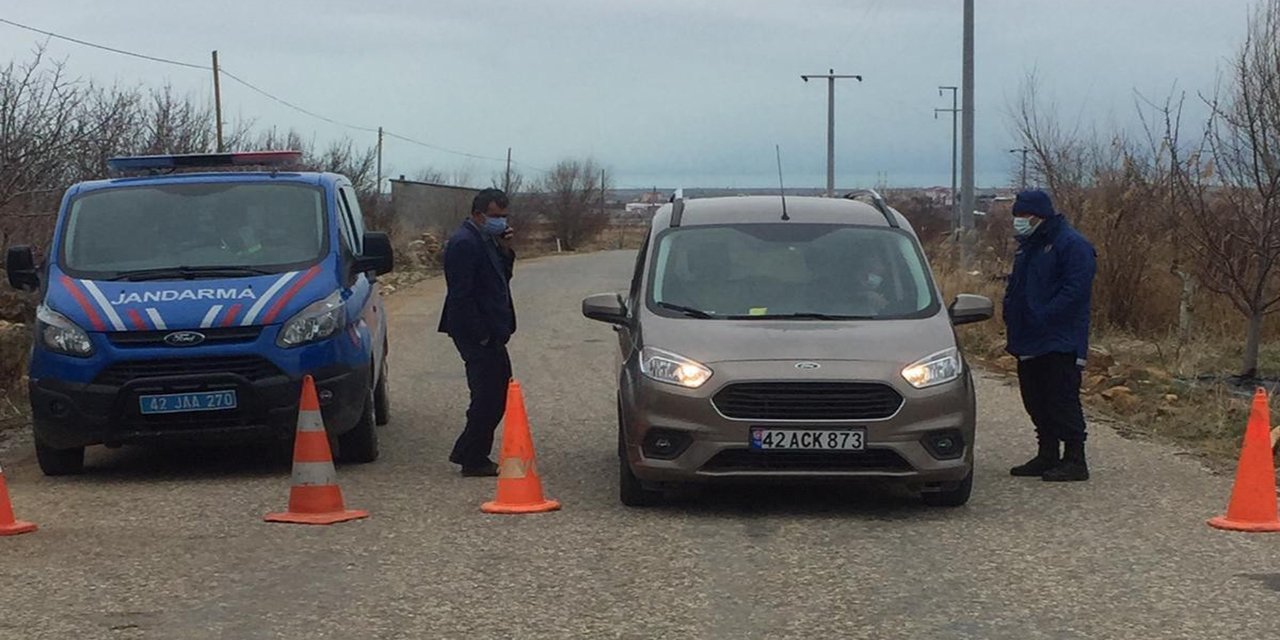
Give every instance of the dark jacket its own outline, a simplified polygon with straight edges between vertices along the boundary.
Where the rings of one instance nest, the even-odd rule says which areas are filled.
[[[505,345],[516,330],[516,317],[509,286],[515,259],[514,252],[500,248],[492,238],[482,232],[468,220],[449,238],[444,250],[444,264],[447,292],[438,330],[456,339],[474,343]]]
[[[1027,237],[1021,238],[1004,299],[1004,319],[1007,329],[1007,352],[1018,357],[1032,357],[1058,352],[1075,353],[1079,359],[1087,358],[1090,321],[1091,291],[1096,269],[1096,252],[1092,245],[1059,214],[1046,219]]]

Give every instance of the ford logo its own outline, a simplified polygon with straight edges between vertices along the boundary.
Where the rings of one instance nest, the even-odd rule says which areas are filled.
[[[194,331],[178,331],[167,334],[162,340],[169,346],[181,347],[194,346],[202,343],[206,338],[204,334]]]
[[[795,368],[803,370],[811,370],[820,368],[821,364],[814,362],[805,361],[803,362],[799,362],[795,364]]]

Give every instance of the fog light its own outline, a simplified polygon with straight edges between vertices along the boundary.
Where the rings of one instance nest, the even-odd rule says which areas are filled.
[[[957,430],[946,430],[929,434],[924,438],[923,444],[933,458],[942,460],[959,458],[963,455],[965,448],[964,436]]]
[[[642,447],[645,456],[657,459],[672,459],[679,456],[687,448],[691,441],[690,437],[686,433],[667,429],[650,429],[646,434]]]

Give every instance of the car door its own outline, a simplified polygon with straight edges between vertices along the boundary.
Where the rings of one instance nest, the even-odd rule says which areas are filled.
[[[628,295],[625,301],[629,322],[624,326],[615,326],[618,336],[618,349],[615,360],[615,367],[620,373],[620,384],[625,385],[626,369],[627,364],[641,345],[640,311],[644,303],[643,288],[644,275],[647,265],[647,257],[649,245],[648,234],[637,256]]]
[[[367,335],[369,342],[367,346],[373,359],[375,377],[381,374],[386,341],[385,311],[376,285],[366,273],[360,272],[346,279],[347,289],[344,293],[348,303],[348,321],[353,324],[362,339]],[[339,188],[338,196],[344,247],[344,251],[353,259],[363,254],[364,221],[354,189],[347,184]]]

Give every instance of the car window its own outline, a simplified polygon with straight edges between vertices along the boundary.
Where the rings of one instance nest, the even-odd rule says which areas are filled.
[[[61,265],[72,273],[107,277],[127,271],[188,267],[242,266],[270,270],[286,270],[317,261],[323,256],[325,231],[321,192],[312,186],[283,184],[186,183],[182,184],[104,189],[85,194],[72,201],[62,234]]]
[[[344,248],[350,255],[358,255],[357,246],[354,239],[354,232],[353,228],[352,217],[345,198],[340,189],[336,198],[338,205],[337,216],[339,220],[339,224]]]
[[[341,196],[347,207],[348,222],[352,233],[352,244],[356,255],[363,255],[364,221],[356,193],[351,187],[345,186],[340,189]]]
[[[654,256],[649,300],[659,313],[680,313],[669,306],[691,308],[721,317],[746,318],[801,314],[878,319],[918,317],[936,312],[936,295],[917,243],[908,233],[880,227],[778,223],[766,224],[680,227],[661,234]]]

